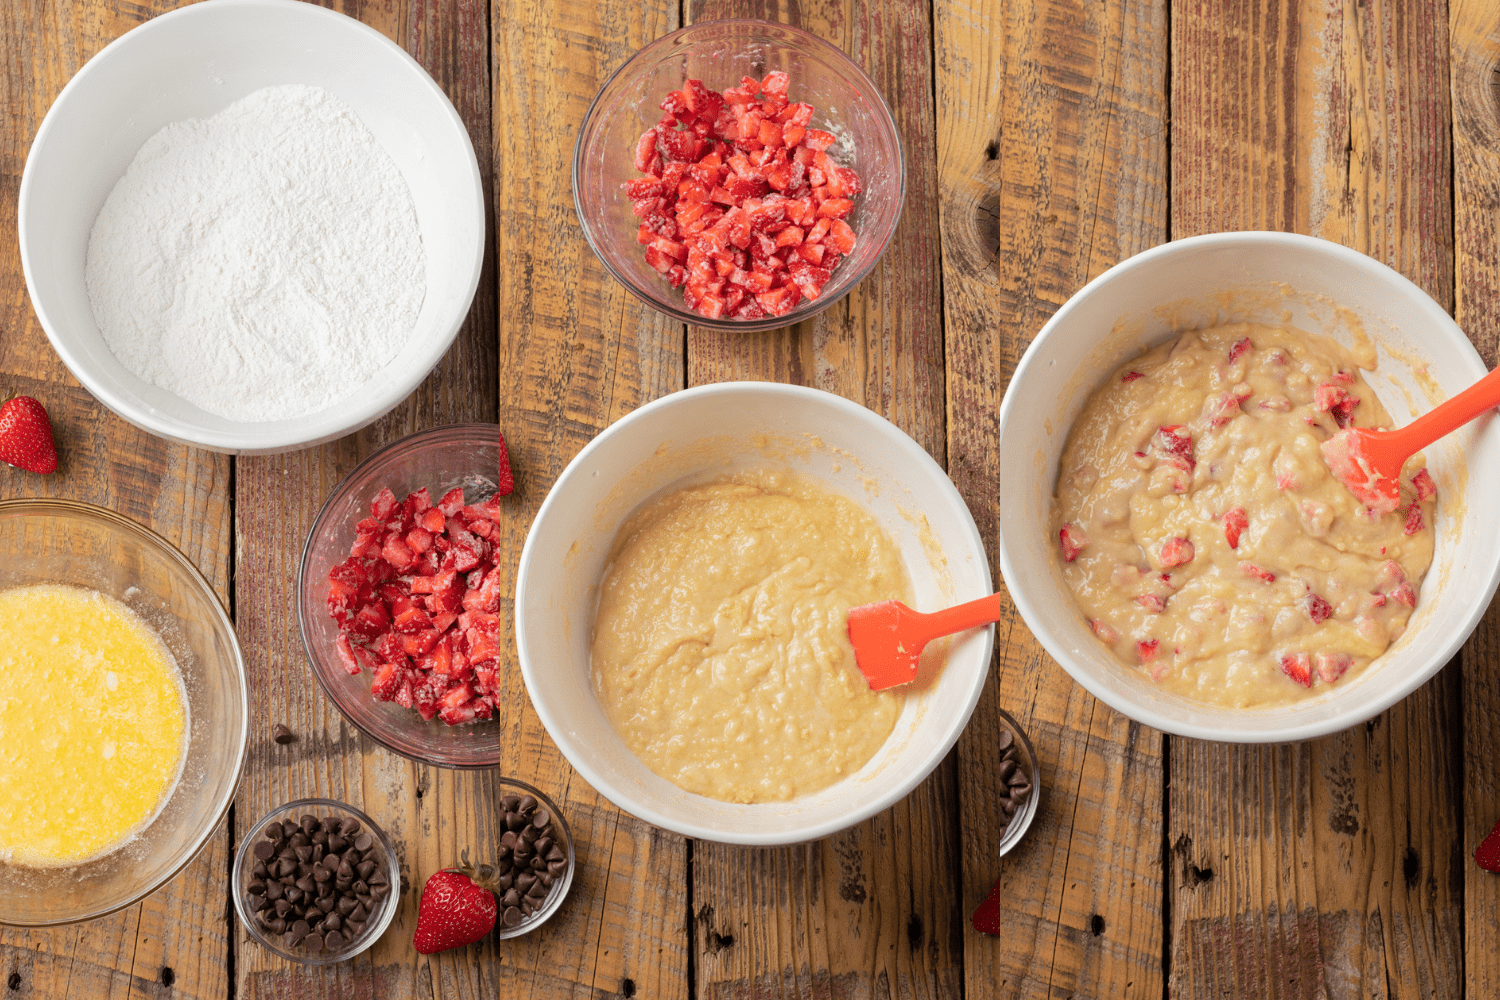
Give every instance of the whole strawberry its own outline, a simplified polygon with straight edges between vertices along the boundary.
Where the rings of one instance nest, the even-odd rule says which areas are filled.
[[[49,474],[57,469],[58,459],[48,415],[41,403],[29,396],[18,396],[6,400],[0,407],[0,461],[38,474]]]
[[[497,916],[497,904],[493,892],[483,884],[489,880],[489,866],[483,865],[478,872],[470,864],[465,850],[459,869],[437,871],[425,883],[419,903],[414,943],[417,953],[428,954],[463,946],[481,940],[494,928]]]
[[[1500,821],[1495,826],[1485,840],[1480,844],[1475,853],[1475,860],[1479,867],[1492,872],[1500,873]]]

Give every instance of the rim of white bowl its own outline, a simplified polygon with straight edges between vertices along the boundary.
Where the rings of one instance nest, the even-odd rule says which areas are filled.
[[[407,398],[445,355],[469,313],[482,271],[487,221],[481,226],[479,244],[469,278],[464,307],[440,347],[410,369],[395,386],[400,391],[388,401],[366,402],[356,393],[319,413],[354,414],[351,422],[303,436],[312,420],[299,418],[285,431],[273,437],[263,430],[215,431],[199,428],[195,436],[183,436],[177,421],[163,422],[155,414],[108,390],[81,365],[76,357],[53,331],[55,325],[32,285],[28,233],[31,227],[28,197],[32,178],[31,152],[44,145],[59,111],[112,51],[175,20],[213,15],[225,8],[267,8],[344,22],[349,30],[363,32],[417,71],[419,80],[437,97],[451,123],[466,140],[467,162],[473,197],[483,216],[484,192],[476,154],[466,126],[442,88],[408,52],[372,27],[338,11],[296,0],[216,0],[189,5],[150,19],[113,40],[81,66],[52,102],[29,148],[18,196],[17,232],[28,297],[54,351],[85,388],[117,416],[142,429],[172,441],[232,454],[271,454],[303,449],[345,436],[373,423]],[[242,427],[259,428],[283,421],[242,422]]]
[[[1340,732],[1380,714],[1412,693],[1444,667],[1465,642],[1486,611],[1500,583],[1500,558],[1492,565],[1489,580],[1468,614],[1463,628],[1455,632],[1423,669],[1403,676],[1372,701],[1316,721],[1244,732],[1232,731],[1177,720],[1119,695],[1073,664],[1069,647],[1052,634],[1026,590],[1009,585],[1015,578],[1003,523],[999,531],[999,562],[1002,579],[1030,632],[1077,683],[1121,714],[1169,734],[1225,743],[1277,743],[1302,741]],[[1334,242],[1300,234],[1269,231],[1245,231],[1199,235],[1161,244],[1114,265],[1081,288],[1049,319],[1028,348],[1011,379],[1010,386],[1021,384],[1038,360],[1040,348],[1082,303],[1106,291],[1110,283],[1158,259],[1206,246],[1261,245],[1295,247],[1327,254],[1408,296],[1433,324],[1453,336],[1473,361],[1476,380],[1489,370],[1461,328],[1425,291],[1396,270],[1367,255]],[[1008,388],[999,411],[998,434],[1001,442],[1015,397]]]
[[[980,558],[980,568],[987,593],[994,589],[984,542],[971,513],[946,471],[914,439],[882,415],[839,395],[810,387],[774,382],[737,381],[706,384],[674,392],[641,406],[602,431],[577,454],[554,483],[532,523],[518,564],[515,620],[518,655],[529,698],[533,687],[533,671],[522,610],[527,604],[528,568],[535,555],[536,530],[567,485],[594,452],[605,446],[622,428],[654,411],[700,396],[732,395],[746,390],[813,399],[895,432],[895,442],[906,461],[922,465],[939,480],[938,490],[948,496],[964,514],[959,526]],[[569,737],[567,727],[533,696],[529,699],[549,734],[572,766],[588,783],[623,811],[653,825],[698,840],[749,846],[782,846],[819,840],[859,823],[901,801],[938,766],[967,727],[985,684],[993,655],[995,627],[991,625],[980,630],[982,669],[976,672],[961,711],[935,753],[933,767],[921,774],[909,773],[868,802],[838,818],[780,833],[731,833],[690,822],[678,822],[633,802],[625,791],[592,767]]]

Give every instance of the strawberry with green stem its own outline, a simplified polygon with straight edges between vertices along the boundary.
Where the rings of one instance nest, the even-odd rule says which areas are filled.
[[[465,850],[458,868],[438,871],[426,881],[420,899],[414,941],[415,950],[424,955],[463,946],[481,940],[494,929],[498,912],[495,891],[497,877],[491,865],[472,866]]]
[[[48,414],[41,403],[29,396],[10,396],[0,406],[0,461],[39,474],[50,474],[57,468],[58,458]]]

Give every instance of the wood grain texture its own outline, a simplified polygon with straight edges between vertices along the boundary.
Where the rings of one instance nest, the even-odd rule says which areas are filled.
[[[27,298],[16,236],[16,204],[25,157],[35,132],[56,94],[86,60],[115,37],[168,6],[150,1],[108,11],[61,0],[31,0],[0,5],[0,198],[0,384],[0,397],[12,390],[38,398],[49,410],[60,452],[59,471],[44,478],[0,464],[0,497],[65,497],[112,508],[154,529],[178,547],[204,574],[227,605],[230,571],[229,458],[156,439],[110,414],[69,374],[48,343]],[[0,929],[0,971],[9,997],[121,997],[152,993],[170,981],[178,997],[221,998],[228,992],[229,926],[225,910],[229,834],[222,824],[197,858],[167,887],[115,915],[77,927],[32,931]]]
[[[795,848],[755,850],[705,843],[695,845],[692,866],[697,995],[704,998],[799,997],[958,997],[962,986],[956,875],[958,838],[951,758],[901,804],[836,836]],[[942,353],[931,71],[930,9],[925,2],[778,2],[708,0],[688,4],[690,22],[726,17],[754,17],[794,24],[838,46],[869,72],[891,109],[906,149],[908,184],[902,223],[876,269],[842,301],[805,323],[764,334],[725,333],[693,326],[688,329],[688,384],[740,379],[792,382],[835,392],[885,415],[918,441],[941,463],[945,459]],[[704,81],[719,90],[734,81]]]
[[[1232,747],[1182,739],[1171,740],[1171,992],[1179,997],[1459,996],[1463,969],[1459,762],[1453,749],[1460,730],[1457,671],[1448,671],[1382,716],[1337,736],[1291,747]],[[1451,305],[1452,270],[1447,87],[1447,20],[1442,2],[1347,1],[1322,5],[1173,3],[1172,236],[1227,229],[1290,229],[1322,236],[1364,251],[1405,273],[1442,304]]]
[[[1456,318],[1491,368],[1500,360],[1500,80],[1495,71],[1500,48],[1500,8],[1483,0],[1454,0],[1449,13],[1454,160],[1454,250],[1456,258]],[[1461,652],[1463,721],[1463,818],[1460,863],[1463,874],[1463,965],[1467,997],[1476,998],[1500,995],[1500,927],[1488,916],[1500,911],[1500,878],[1471,862],[1472,854],[1500,818],[1500,654],[1500,612],[1493,606]]]
[[[568,172],[575,138],[588,106],[607,77],[641,47],[678,26],[678,6],[662,0],[628,4],[597,4],[564,0],[522,0],[492,5],[492,56],[500,412],[516,469],[515,517],[496,545],[497,558],[518,561],[528,527],[548,489],[576,453],[612,421],[684,384],[683,327],[646,308],[611,278],[590,251],[575,215]],[[558,799],[573,826],[579,872],[566,906],[546,927],[520,940],[485,967],[484,996],[640,995],[670,999],[688,996],[687,841],[621,813],[576,775],[544,733],[513,663],[506,686],[516,709],[507,723],[514,735],[514,752],[501,769],[534,782]],[[513,593],[507,593],[504,615],[510,621]]]
[[[947,1],[936,4],[938,143],[947,352],[950,472],[967,501],[993,558],[998,546],[997,513],[1010,484],[999,482],[995,414],[1015,366],[1044,321],[1077,289],[1113,263],[1166,239],[1166,22],[1163,2],[1088,3],[1077,1],[1008,6]],[[997,626],[996,663],[973,720],[958,746],[962,805],[964,952],[967,995],[991,997],[1158,997],[1162,995],[1162,739],[1089,697],[1043,652],[1007,601],[1007,615]],[[1004,723],[1002,708],[1014,713],[1035,744],[1040,758],[1042,804],[1027,840],[998,863],[991,850],[1003,824],[991,742]],[[997,879],[1003,885],[1001,938],[977,934],[966,919]]]

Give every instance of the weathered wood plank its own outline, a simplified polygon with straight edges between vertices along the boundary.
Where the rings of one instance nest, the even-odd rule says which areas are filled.
[[[996,482],[995,413],[1015,366],[1042,324],[1074,291],[1115,262],[1166,239],[1165,2],[1018,4],[1006,7],[949,0],[936,4],[938,143],[948,375],[950,472],[970,506],[993,557],[997,544],[997,514],[1008,484]],[[970,997],[1156,997],[1162,995],[1162,738],[1097,703],[1046,656],[1010,606],[997,628],[997,663],[975,716],[958,748],[964,841],[962,906],[965,918],[1000,878],[1006,936],[994,939],[964,926],[965,980]],[[1043,804],[1027,841],[999,862],[991,853],[1003,821],[991,747],[1003,706],[1028,730],[1041,758]]]
[[[790,849],[754,850],[704,843],[695,845],[693,866],[696,984],[699,996],[958,996],[961,988],[955,877],[958,843],[952,759],[897,807],[838,836]],[[694,384],[735,379],[765,379],[810,385],[852,398],[894,420],[942,463],[945,452],[931,68],[930,10],[926,2],[867,3],[850,0],[793,4],[734,0],[710,0],[689,4],[689,22],[725,17],[755,17],[794,24],[839,46],[870,73],[891,107],[906,150],[908,184],[902,225],[876,270],[844,300],[810,321],[766,334],[722,333],[690,326],[688,337],[688,382]]]
[[[1453,0],[1449,14],[1451,64],[1456,266],[1456,318],[1492,368],[1500,358],[1500,203],[1500,81],[1495,72],[1495,54],[1500,44],[1500,10],[1493,3]],[[1500,879],[1472,864],[1472,853],[1500,818],[1500,635],[1500,615],[1493,606],[1461,653],[1463,721],[1462,852],[1455,862],[1463,871],[1463,964],[1467,997],[1476,998],[1500,995],[1500,928],[1487,916],[1500,910]]]
[[[58,473],[45,478],[0,465],[0,497],[55,496],[81,500],[116,510],[160,532],[196,564],[227,603],[230,562],[229,458],[158,440],[113,416],[76,382],[53,352],[28,303],[16,237],[16,201],[25,158],[33,136],[56,95],[87,58],[122,33],[171,5],[160,1],[131,4],[127,10],[100,2],[34,0],[0,6],[0,176],[0,396],[12,389],[39,398],[50,412],[62,458]],[[169,885],[140,904],[90,924],[49,931],[0,930],[0,971],[10,996],[86,998],[150,993],[166,981],[180,997],[221,998],[228,992],[229,929],[225,914],[229,834],[222,826],[196,860]]]
[[[1172,943],[1171,990],[1181,997],[1459,996],[1462,949],[1458,763],[1458,673],[1450,670],[1371,723],[1323,740],[1285,747],[1229,747],[1183,739],[1171,741]],[[1173,3],[1172,236],[1224,229],[1290,229],[1337,240],[1393,265],[1444,305],[1451,304],[1452,271],[1447,88],[1447,21],[1442,2],[1371,1],[1320,6],[1284,2],[1209,8],[1193,3]]]
[[[568,171],[577,130],[599,86],[636,50],[679,25],[679,7],[665,0],[631,4],[592,4],[553,0],[523,0],[492,6],[492,52],[495,228],[498,266],[500,421],[510,441],[517,474],[516,515],[496,547],[501,558],[517,561],[531,520],[564,465],[599,431],[641,404],[683,387],[683,327],[646,308],[611,278],[587,247],[575,214]],[[514,753],[501,770],[537,783],[563,805],[574,831],[580,864],[569,902],[547,927],[504,948],[483,968],[481,996],[505,996],[524,991],[535,997],[606,994],[683,998],[688,995],[687,908],[687,842],[621,813],[579,778],[552,744],[532,709],[514,663],[506,685],[515,708],[507,722],[515,734]],[[510,621],[513,592],[506,595],[505,618]]]

